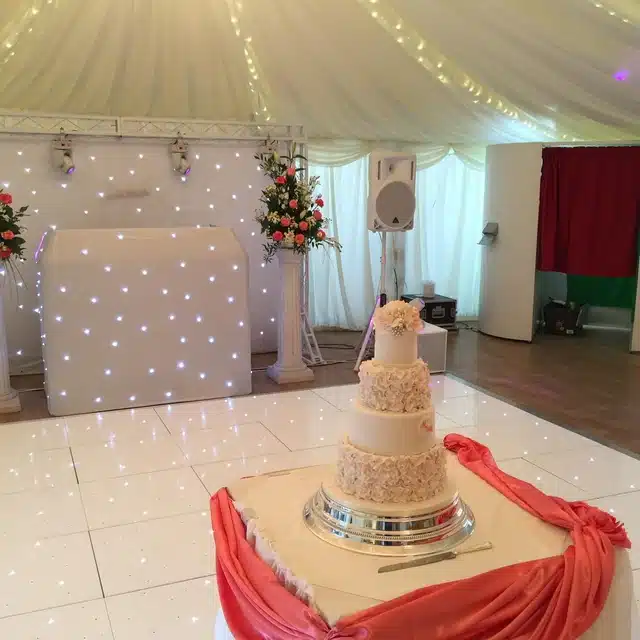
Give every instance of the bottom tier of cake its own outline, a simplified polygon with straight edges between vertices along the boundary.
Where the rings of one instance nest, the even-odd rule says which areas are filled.
[[[307,527],[318,537],[328,543],[346,550],[370,555],[387,556],[406,556],[438,554],[456,548],[472,534],[475,524],[473,513],[460,497],[454,482],[447,480],[442,491],[428,500],[399,503],[383,503],[359,499],[344,493],[335,483],[335,470],[328,466],[325,480],[304,506],[303,515]]]
[[[446,456],[444,446],[440,442],[421,454],[408,455],[384,456],[362,451],[346,440],[340,447],[337,465],[336,483],[338,488],[346,494],[364,500],[381,503],[408,503],[428,500],[441,493],[446,485]]]

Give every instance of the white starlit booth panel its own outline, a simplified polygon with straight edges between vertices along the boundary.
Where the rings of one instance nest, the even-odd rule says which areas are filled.
[[[223,397],[251,393],[248,259],[232,230],[224,228],[148,229],[70,230],[47,233],[38,256],[42,338],[49,412],[56,416],[129,407]]]
[[[264,239],[254,218],[261,190],[267,182],[254,158],[257,148],[256,141],[192,141],[189,146],[189,159],[192,169],[188,176],[180,176],[173,170],[169,149],[169,139],[113,139],[73,137],[73,157],[76,167],[75,173],[69,176],[54,168],[51,157],[51,137],[0,134],[0,187],[12,192],[16,205],[29,205],[29,216],[25,219],[27,262],[19,266],[24,282],[22,287],[5,286],[5,315],[12,373],[40,371],[42,358],[36,289],[37,269],[32,258],[44,232],[54,229],[61,230],[77,229],[176,228],[214,225],[232,229],[249,257],[250,267],[252,348],[254,352],[274,351],[277,345],[278,263],[264,264],[262,246]]]

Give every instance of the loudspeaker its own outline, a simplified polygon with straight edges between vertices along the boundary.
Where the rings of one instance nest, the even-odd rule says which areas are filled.
[[[370,154],[369,171],[368,229],[372,231],[405,231],[413,228],[416,202],[415,193],[416,155],[391,152],[373,152]]]

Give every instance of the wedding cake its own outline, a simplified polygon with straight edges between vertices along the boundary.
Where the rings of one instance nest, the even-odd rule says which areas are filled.
[[[447,488],[445,448],[434,436],[435,413],[432,405],[429,384],[430,376],[427,364],[417,357],[417,332],[423,327],[418,310],[405,302],[394,301],[376,310],[374,315],[375,343],[374,359],[363,363],[360,368],[359,394],[338,457],[336,485],[343,493],[358,499],[378,503],[411,503],[427,501],[437,497]]]

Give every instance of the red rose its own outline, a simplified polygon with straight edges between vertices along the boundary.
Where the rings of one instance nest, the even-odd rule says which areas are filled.
[[[12,204],[13,200],[11,194],[5,193],[0,193],[0,202],[6,205],[8,205]]]
[[[316,235],[316,236],[318,240],[322,240],[325,238],[326,234],[323,230],[319,230]]]
[[[276,183],[281,185],[286,183],[286,177],[282,176],[278,176],[275,180]]]
[[[8,230],[0,234],[0,237],[5,240],[10,240],[14,239],[15,235],[12,231]]]
[[[313,213],[313,217],[317,220],[319,221],[322,220],[323,216],[322,212],[318,210],[315,210]]]
[[[295,167],[291,166],[293,167],[289,167],[287,171],[288,176],[294,176],[296,172],[296,171]]]
[[[6,247],[0,250],[0,259],[4,260],[9,258],[11,256],[12,252],[12,250],[8,247]]]
[[[285,227],[289,227],[291,223],[291,222],[290,218],[286,217],[282,217],[280,221],[281,226]]]
[[[298,205],[298,200],[294,199],[293,199],[289,201],[289,207],[293,209],[297,209]]]
[[[272,239],[277,242],[278,242],[282,241],[283,237],[283,233],[280,231],[275,231],[272,236]]]
[[[308,224],[306,221],[301,221],[299,224],[299,228],[301,231],[305,231],[307,230],[309,225]]]
[[[323,207],[325,203],[324,202],[322,198],[318,198],[315,200],[315,204],[319,207]]]
[[[303,244],[305,239],[303,234],[298,234],[295,236],[295,240],[296,244],[300,245]]]

